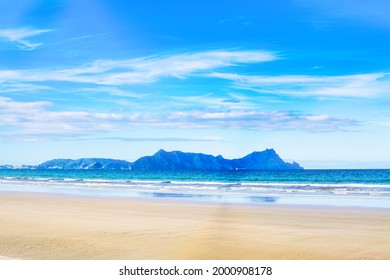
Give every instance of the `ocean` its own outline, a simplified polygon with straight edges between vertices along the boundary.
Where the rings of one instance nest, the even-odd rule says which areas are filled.
[[[5,169],[0,171],[0,191],[31,192],[37,192],[92,196],[142,197],[144,198],[186,200],[219,203],[281,204],[288,205],[350,206],[359,207],[371,207],[390,208],[390,170],[289,170],[267,171],[247,171],[243,170],[218,172],[162,172],[109,171],[101,170],[45,170]]]

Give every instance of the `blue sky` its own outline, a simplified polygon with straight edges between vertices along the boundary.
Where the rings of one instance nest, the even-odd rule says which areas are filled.
[[[0,164],[35,164],[54,158],[104,157],[131,160],[153,153],[160,149],[221,154],[226,158],[241,157],[253,151],[274,148],[285,160],[295,160],[307,168],[390,168],[390,17],[390,1],[341,0],[199,1],[18,0],[3,0],[0,5]]]

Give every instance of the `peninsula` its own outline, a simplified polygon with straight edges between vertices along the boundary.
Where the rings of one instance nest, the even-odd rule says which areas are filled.
[[[297,162],[289,163],[283,161],[277,153],[272,149],[267,149],[263,151],[256,151],[238,159],[225,159],[220,155],[216,156],[200,153],[187,153],[179,151],[175,151],[169,152],[161,149],[152,156],[144,156],[133,162],[129,162],[124,160],[107,159],[99,158],[84,158],[75,160],[69,159],[55,159],[47,161],[35,167],[37,169],[70,169],[74,170],[79,169],[102,170],[123,170],[146,171],[218,171],[241,170],[298,170],[303,169]]]

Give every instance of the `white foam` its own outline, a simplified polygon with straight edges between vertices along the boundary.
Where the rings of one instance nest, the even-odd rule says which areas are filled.
[[[15,258],[11,258],[4,256],[0,256],[0,260],[17,260]]]

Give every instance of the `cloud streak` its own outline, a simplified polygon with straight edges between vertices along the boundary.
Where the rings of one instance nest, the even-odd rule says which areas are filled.
[[[221,140],[214,138],[192,138],[170,137],[95,137],[93,138],[72,138],[62,139],[62,141],[80,141],[101,140],[112,140],[126,142],[220,142]]]
[[[0,97],[0,137],[49,137],[57,139],[72,137],[80,137],[100,132],[112,132],[128,128],[140,126],[146,127],[196,129],[239,129],[267,131],[278,130],[300,130],[312,132],[326,132],[342,130],[358,125],[357,121],[351,119],[334,117],[323,115],[308,115],[300,112],[284,111],[258,111],[252,110],[230,111],[194,111],[186,112],[178,111],[164,114],[156,113],[132,113],[128,114],[102,113],[79,111],[64,111],[60,112],[53,110],[53,104],[49,102],[17,102],[8,98]]]
[[[299,112],[289,111],[267,111],[245,110],[235,111],[220,112],[216,111],[208,112],[201,111],[185,112],[175,112],[168,116],[169,120],[174,121],[176,126],[180,126],[185,127],[190,125],[194,128],[218,128],[235,129],[258,130],[268,131],[287,130],[299,130],[313,132],[327,132],[341,130],[347,127],[358,125],[357,121],[347,118],[341,118],[324,115],[310,115]]]
[[[390,89],[389,73],[375,73],[335,76],[295,75],[277,75],[271,76],[234,74],[230,72],[217,72],[228,68],[245,64],[257,64],[280,59],[275,52],[256,50],[243,51],[229,50],[216,50],[199,52],[160,56],[152,56],[123,60],[98,60],[88,64],[73,68],[44,70],[40,69],[20,70],[0,70],[0,84],[7,85],[27,84],[39,83],[42,88],[42,83],[57,82],[65,82],[74,83],[76,87],[80,84],[88,84],[92,87],[97,86],[96,92],[107,92],[114,96],[131,97],[139,98],[145,96],[118,89],[117,87],[134,85],[151,84],[166,78],[184,79],[190,77],[205,77],[231,81],[234,88],[254,91],[264,94],[296,96],[335,97],[353,97],[366,98],[379,96],[387,93]]]
[[[28,39],[39,35],[45,33],[52,31],[53,30],[45,29],[39,29],[23,28],[20,28],[16,29],[4,29],[0,30],[0,38],[1,38],[14,44],[19,48],[23,50],[33,50],[38,47],[42,45],[42,43],[34,43],[29,40]]]
[[[222,73],[215,72],[208,76],[215,78],[219,78],[233,81],[235,86],[242,89],[246,89],[265,94],[297,96],[337,97],[358,97],[367,98],[387,94],[390,89],[390,81],[387,80],[388,73],[378,73],[338,76],[314,76],[300,75],[270,76],[242,75],[227,73]]]
[[[361,21],[365,23],[368,23],[379,26],[390,27],[390,20],[388,16],[390,9],[390,3],[386,0],[373,0],[369,1],[363,0],[294,0],[299,4],[313,11],[313,23],[333,24],[343,20]]]
[[[255,63],[271,61],[278,59],[275,53],[267,51],[239,51],[217,50],[215,51],[209,51],[162,56],[154,56],[125,60],[99,60],[89,64],[75,68],[46,71],[37,69],[31,70],[12,70],[0,71],[0,81],[6,81],[13,82],[17,81],[30,82],[57,81],[61,81],[77,83],[87,83],[103,85],[122,85],[152,83],[163,78],[174,78],[183,79],[188,76],[206,72],[224,67],[230,67],[245,63]]]

